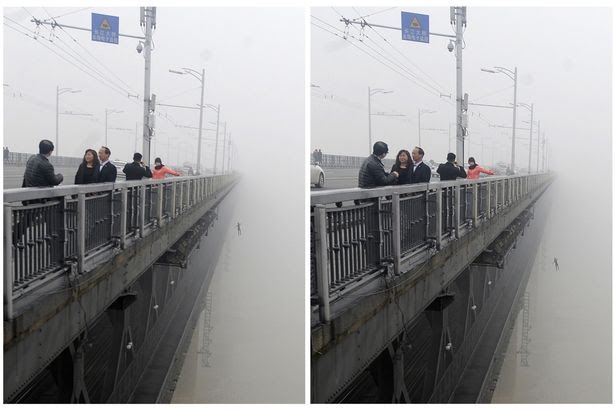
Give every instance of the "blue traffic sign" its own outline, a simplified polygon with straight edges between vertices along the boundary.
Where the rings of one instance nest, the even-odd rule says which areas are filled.
[[[401,11],[402,25],[402,40],[406,40],[420,42],[429,43],[429,15],[405,12]]]
[[[92,13],[92,22],[91,37],[92,41],[96,41],[117,44],[119,43],[119,17]]]

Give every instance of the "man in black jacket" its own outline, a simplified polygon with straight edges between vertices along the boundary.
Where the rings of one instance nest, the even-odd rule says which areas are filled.
[[[373,154],[364,160],[359,171],[358,186],[361,188],[371,188],[379,186],[390,185],[395,182],[399,175],[395,170],[390,174],[385,171],[384,166],[381,160],[385,157],[388,152],[388,145],[380,140],[373,145]]]
[[[117,169],[115,165],[109,160],[111,152],[109,148],[103,145],[99,150],[98,154],[100,162],[100,168],[97,181],[98,183],[111,182],[115,182],[117,175]]]
[[[144,165],[142,161],[142,155],[139,153],[135,153],[133,156],[133,162],[124,166],[123,171],[126,176],[126,181],[133,180],[140,180],[144,177],[151,178],[152,174],[150,168]]]
[[[412,158],[414,163],[413,170],[411,176],[411,183],[429,183],[431,176],[431,168],[423,162],[424,153],[423,149],[419,147],[415,147],[412,152]]]
[[[27,162],[23,180],[22,187],[42,187],[59,185],[63,180],[63,174],[54,174],[54,168],[48,159],[51,155],[54,149],[54,144],[50,141],[45,139],[40,141],[39,146],[39,154],[31,156]]]
[[[438,166],[437,172],[440,176],[440,181],[455,180],[458,178],[465,178],[468,176],[462,166],[457,165],[456,160],[455,162],[456,156],[454,153],[447,153],[447,162]]]

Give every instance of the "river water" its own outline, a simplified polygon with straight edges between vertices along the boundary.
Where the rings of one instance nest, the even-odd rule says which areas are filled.
[[[551,211],[526,290],[526,295],[529,299],[529,324],[527,330],[527,355],[523,353],[523,311],[518,316],[493,398],[493,403],[612,403],[612,304],[610,195],[588,196],[589,186],[572,185],[560,178],[555,184]],[[593,203],[592,213],[588,212],[587,203]],[[558,260],[559,270],[555,267],[554,258]]]
[[[278,200],[273,187],[268,188],[249,180],[249,175],[238,185],[234,213],[208,293],[211,306],[201,313],[189,347],[173,398],[171,403],[305,403],[304,370],[305,366],[304,315],[304,255],[303,196]],[[236,227],[237,221],[241,223],[241,236]]]

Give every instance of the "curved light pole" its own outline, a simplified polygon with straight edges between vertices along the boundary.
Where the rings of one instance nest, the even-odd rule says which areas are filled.
[[[371,119],[371,96],[379,93],[386,94],[394,92],[390,90],[385,90],[380,88],[372,89],[372,88],[368,86],[368,127],[369,143],[369,147],[368,154],[369,156],[372,152],[372,142]]]
[[[82,91],[83,90],[77,90],[70,88],[60,88],[57,85],[56,90],[56,145],[55,147],[56,155],[59,155],[59,97],[61,94],[68,93],[78,93]]]
[[[201,82],[201,91],[200,110],[198,143],[197,154],[197,168],[196,172],[199,176],[201,167],[201,155],[202,133],[203,111],[204,85],[204,69],[202,69],[201,73],[195,70],[188,68],[182,68],[183,71],[169,69],[169,72],[182,75],[187,74],[192,76]]]
[[[421,129],[420,122],[421,114],[429,114],[437,112],[433,110],[423,109],[418,109],[418,140],[419,138],[418,146],[421,147]]]
[[[494,67],[494,69],[488,69],[482,68],[481,71],[492,73],[500,73],[504,74],[510,78],[514,83],[513,115],[513,127],[512,138],[511,161],[511,171],[514,175],[515,159],[515,138],[516,134],[515,130],[516,126],[516,110],[517,104],[516,100],[517,96],[517,67],[514,68],[514,71],[503,67]]]

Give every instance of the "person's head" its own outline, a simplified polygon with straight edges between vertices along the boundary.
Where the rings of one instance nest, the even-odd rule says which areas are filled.
[[[468,162],[469,165],[475,165],[476,163],[475,159],[473,158],[475,157],[469,157]]]
[[[142,158],[142,154],[141,154],[137,152],[138,153],[134,153],[133,157],[133,161],[136,162],[141,162]]]
[[[105,146],[101,146],[101,147],[98,152],[98,155],[101,161],[103,162],[108,160],[110,156],[111,152],[109,148]]]
[[[412,152],[412,158],[414,162],[419,162],[423,160],[424,152],[425,151],[421,148],[417,146],[416,148],[415,146]]]
[[[381,141],[377,141],[373,146],[373,154],[380,158],[384,158],[388,152],[388,145],[385,143]]]
[[[157,166],[161,166],[163,165],[160,157],[156,157],[154,161],[155,165]]]
[[[407,165],[409,163],[410,159],[410,154],[407,150],[403,149],[398,152],[398,153],[396,157],[396,161],[395,163],[398,167],[403,164]]]
[[[50,156],[54,149],[54,147],[53,143],[49,140],[44,139],[39,142],[39,153],[46,156]]]
[[[455,161],[456,157],[457,156],[453,153],[448,153],[447,156],[447,161],[453,163]]]
[[[98,163],[98,156],[95,150],[91,149],[87,149],[85,152],[83,159],[84,164],[85,163],[89,163],[94,164]]]

